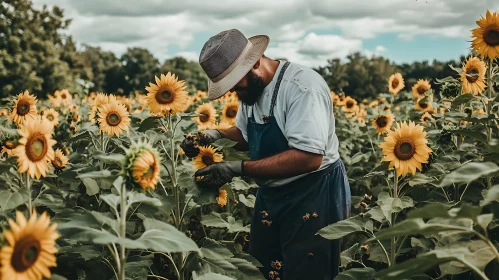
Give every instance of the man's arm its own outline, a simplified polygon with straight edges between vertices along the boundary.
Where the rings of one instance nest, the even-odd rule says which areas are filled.
[[[311,172],[318,169],[321,166],[323,155],[311,153],[295,149],[291,149],[270,157],[259,160],[251,161],[244,161],[243,166],[243,175],[249,176],[276,179],[287,178]]]
[[[223,138],[226,138],[239,143],[234,146],[235,149],[242,151],[247,151],[248,149],[248,144],[244,138],[240,129],[236,127],[232,127],[232,128],[225,130],[218,130]]]

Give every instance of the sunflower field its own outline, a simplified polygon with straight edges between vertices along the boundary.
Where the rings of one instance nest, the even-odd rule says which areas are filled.
[[[208,145],[194,131],[210,129],[226,129],[233,127],[240,102],[233,91],[214,101],[208,101],[206,91],[188,92],[186,83],[170,72],[152,78],[144,91],[129,96],[60,89],[42,101],[26,90],[2,101],[0,111],[0,226],[0,279],[176,279],[180,280],[241,279],[281,279],[280,272],[285,263],[273,262],[271,275],[262,275],[258,268],[262,265],[248,253],[249,227],[257,186],[251,178],[234,178],[232,182],[215,189],[204,187],[202,178],[194,178],[194,172],[216,162],[248,159],[247,153],[235,149],[235,142],[223,139]],[[341,272],[336,279],[496,279],[499,274],[499,179],[499,95],[495,92],[499,84],[499,14],[487,11],[472,31],[472,55],[459,67],[450,66],[456,75],[434,81],[440,89],[437,95],[429,80],[422,79],[408,89],[400,72],[387,77],[387,91],[370,99],[356,100],[345,93],[332,93],[340,153],[348,172],[353,198],[352,217],[321,229],[317,234],[328,239],[343,239],[344,250],[341,255]],[[185,138],[198,146],[198,155],[188,158],[179,146]],[[304,222],[310,218],[311,213],[304,213]]]

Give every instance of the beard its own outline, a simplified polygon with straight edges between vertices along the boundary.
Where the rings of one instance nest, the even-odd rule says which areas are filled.
[[[265,87],[263,78],[257,75],[250,71],[246,76],[247,78],[247,88],[240,90],[236,90],[237,95],[240,100],[245,104],[251,106],[255,104],[260,98],[263,93]]]

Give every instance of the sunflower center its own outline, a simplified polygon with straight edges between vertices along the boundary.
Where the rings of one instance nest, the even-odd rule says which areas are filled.
[[[209,112],[203,111],[205,112],[201,112],[199,118],[201,122],[207,122],[209,119]]]
[[[63,93],[61,96],[62,99],[66,99],[67,98],[66,94]]]
[[[28,235],[20,240],[15,244],[11,262],[12,266],[16,272],[23,272],[30,268],[37,260],[41,250],[40,242],[34,237],[32,235]]]
[[[473,67],[467,71],[466,70],[466,74],[470,74],[474,76],[470,76],[466,75],[466,79],[471,83],[475,83],[478,79],[478,75],[479,73],[478,69],[477,69]]]
[[[382,117],[377,118],[376,123],[379,128],[384,128],[387,124],[387,118],[384,116],[380,116]]]
[[[208,155],[204,155],[203,157],[202,155],[202,162],[206,165],[208,166],[213,164],[214,162],[214,160],[212,156]]]
[[[412,158],[416,151],[415,150],[415,144],[410,140],[402,140],[397,143],[397,144],[394,150],[394,152],[397,158],[401,160],[408,160]]]
[[[397,88],[399,84],[399,80],[398,79],[394,79],[392,82],[392,87],[393,89]]]
[[[484,33],[484,40],[487,44],[487,45],[495,47],[495,46],[499,46],[499,26],[494,26],[493,29],[489,30]]]
[[[226,117],[231,118],[232,118],[236,117],[237,113],[237,109],[236,108],[231,106],[232,107],[229,107],[226,111]]]
[[[166,90],[162,90],[164,91],[158,91],[158,92],[155,96],[156,101],[161,104],[168,104],[173,102],[174,98],[174,94]]]
[[[49,114],[48,116],[47,114],[47,118],[49,121],[53,121],[54,120],[54,116]]]
[[[116,126],[120,124],[121,120],[121,118],[118,113],[114,112],[112,112],[107,115],[106,120],[107,124],[111,126]]]
[[[419,92],[417,93],[421,95],[425,94],[426,90],[426,88],[422,87],[418,87],[417,92]]]
[[[46,137],[42,134],[38,132],[36,132],[29,138],[27,142],[25,147],[26,151],[26,155],[30,161],[35,162],[39,161],[44,158],[47,153],[48,148],[47,141]]]
[[[346,106],[348,108],[352,108],[354,106],[354,102],[350,101],[347,101]]]
[[[24,100],[20,100],[18,103],[16,110],[18,115],[23,116],[29,113],[30,109],[30,105],[28,101]]]

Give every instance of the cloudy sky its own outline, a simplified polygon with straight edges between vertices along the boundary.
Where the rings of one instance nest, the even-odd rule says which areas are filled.
[[[120,55],[129,47],[141,47],[149,49],[160,60],[179,55],[197,61],[200,50],[207,39],[220,31],[233,28],[240,29],[247,37],[267,33],[272,41],[265,55],[272,57],[284,57],[292,61],[310,66],[324,65],[329,58],[344,58],[351,52],[359,51],[368,55],[377,54],[399,63],[435,59],[455,59],[468,52],[471,29],[476,26],[475,21],[485,14],[485,10],[499,11],[499,1],[494,0],[250,0],[59,0],[33,0],[37,7],[59,5],[73,21],[68,31],[78,42],[101,47]]]

